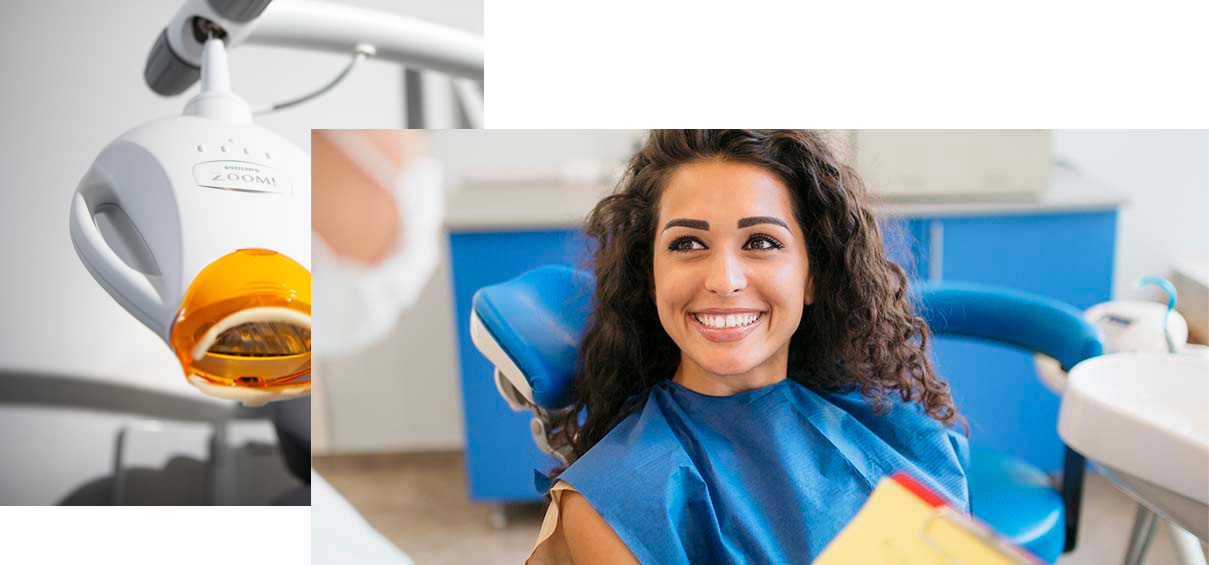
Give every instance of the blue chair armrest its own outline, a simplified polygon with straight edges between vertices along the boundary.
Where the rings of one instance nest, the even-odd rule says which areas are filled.
[[[1081,312],[1068,304],[1043,296],[990,285],[960,282],[925,283],[913,289],[913,300],[934,334],[967,336],[1015,346],[1056,358],[1066,371],[1083,360],[1102,354],[1103,348],[1097,329],[1084,319]]]

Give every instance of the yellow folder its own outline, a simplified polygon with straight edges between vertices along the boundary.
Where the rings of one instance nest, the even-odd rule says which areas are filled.
[[[814,561],[815,565],[846,565],[858,563],[917,565],[985,564],[990,565],[1037,564],[1041,562],[1024,550],[997,536],[988,526],[949,506],[940,497],[905,474],[900,473],[880,481],[868,500],[855,517]]]

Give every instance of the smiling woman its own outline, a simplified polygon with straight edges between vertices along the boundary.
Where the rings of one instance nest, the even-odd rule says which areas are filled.
[[[585,232],[596,241],[594,306],[580,351],[574,405],[554,433],[575,455],[551,490],[553,500],[531,562],[804,562],[814,558],[853,516],[881,477],[906,469],[960,508],[968,506],[966,439],[946,426],[958,419],[947,384],[935,374],[926,356],[927,327],[905,299],[907,280],[903,269],[888,259],[859,177],[835,157],[821,133],[792,130],[653,131],[631,163],[617,191],[600,202],[589,216]]]
[[[722,397],[786,379],[789,341],[800,322],[804,306],[813,302],[809,285],[809,264],[802,230],[794,220],[788,189],[774,174],[756,164],[711,160],[682,165],[671,175],[662,196],[657,225],[662,225],[653,254],[655,301],[662,326],[683,354],[672,381],[706,394]]]

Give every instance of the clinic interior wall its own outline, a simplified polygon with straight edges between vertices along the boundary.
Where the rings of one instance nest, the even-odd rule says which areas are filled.
[[[1171,277],[1173,267],[1182,261],[1209,261],[1209,227],[1205,224],[1209,214],[1209,130],[1059,130],[1053,134],[1054,155],[1080,172],[1099,181],[1124,195],[1127,201],[1120,211],[1113,290],[1113,299],[1158,299],[1161,293],[1152,287],[1140,290],[1134,285],[1144,276]]]
[[[0,63],[7,77],[0,95],[6,126],[0,130],[0,149],[7,178],[0,199],[0,309],[8,323],[0,327],[0,374],[68,376],[155,386],[204,401],[182,378],[179,366],[164,343],[116,304],[83,268],[72,247],[67,228],[68,204],[78,182],[101,148],[125,131],[156,118],[179,113],[197,86],[177,98],[159,98],[144,85],[142,71],[151,44],[182,3],[157,0],[117,0],[110,2],[5,2],[0,10]],[[5,456],[0,468],[0,504],[51,504],[75,485],[109,472],[116,425],[134,414],[100,413],[88,410],[6,405],[0,397],[0,446]],[[311,128],[396,128],[404,126],[403,71],[397,65],[369,60],[333,91],[309,103],[254,120],[308,150]],[[318,88],[347,63],[347,56],[242,45],[230,53],[233,88],[254,106],[289,99]],[[341,0],[349,4],[419,17],[481,34],[482,0],[427,2],[419,0]]]
[[[625,163],[641,144],[645,130],[594,130],[583,135],[549,130],[493,130],[481,132],[443,131],[429,132],[428,141],[432,154],[441,157],[443,170],[452,191],[478,188],[507,190],[502,186],[482,186],[493,178],[502,179],[521,174],[531,178],[545,178],[547,183],[575,188],[578,183],[609,184],[622,173]],[[584,174],[597,177],[595,182],[583,180]],[[477,186],[469,184],[467,178],[477,182]],[[523,208],[524,201],[516,204]]]

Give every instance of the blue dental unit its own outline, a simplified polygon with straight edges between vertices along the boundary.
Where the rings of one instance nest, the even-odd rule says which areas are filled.
[[[1110,299],[1118,202],[1103,198],[1098,202],[1073,205],[1010,204],[964,209],[959,205],[934,206],[930,209],[903,206],[882,215],[890,256],[906,268],[916,284],[958,281],[991,284],[1051,298],[1080,310]],[[576,229],[490,230],[452,226],[450,240],[458,329],[466,437],[467,471],[472,499],[481,502],[537,502],[542,496],[534,489],[533,470],[546,471],[556,463],[533,443],[528,412],[514,412],[496,389],[493,366],[476,350],[470,339],[470,315],[474,291],[502,282],[540,266],[558,264],[581,268],[588,257],[587,243]],[[957,405],[971,425],[971,443],[1025,462],[1045,473],[1057,474],[1063,467],[1065,449],[1055,430],[1059,399],[1037,380],[1031,352],[959,337],[939,336],[932,345],[938,372],[951,382]]]

